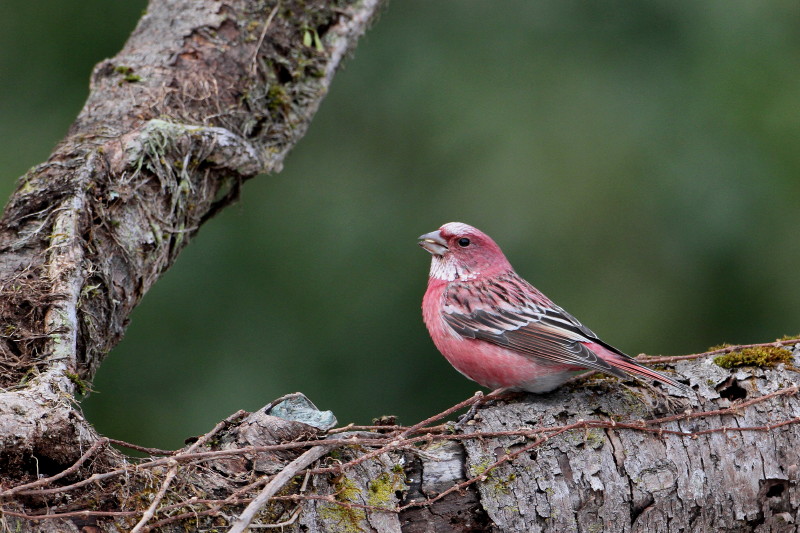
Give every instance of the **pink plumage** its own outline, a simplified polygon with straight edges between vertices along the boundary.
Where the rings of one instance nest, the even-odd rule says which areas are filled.
[[[432,255],[429,283],[422,304],[424,321],[437,348],[454,367],[465,376],[487,387],[543,393],[554,389],[579,372],[591,369],[622,377],[628,373],[662,382],[682,389],[686,387],[659,373],[643,366],[630,357],[599,339],[594,333],[526,281],[517,275],[497,244],[480,230],[462,223],[450,222],[436,231],[420,236],[420,245]]]

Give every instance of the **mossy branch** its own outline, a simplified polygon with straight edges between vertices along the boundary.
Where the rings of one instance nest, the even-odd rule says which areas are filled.
[[[74,396],[86,393],[103,358],[122,337],[133,309],[207,220],[238,197],[243,182],[261,173],[280,172],[284,157],[305,132],[341,64],[378,13],[383,0],[267,0],[233,0],[222,3],[210,0],[153,0],[121,52],[93,68],[87,102],[64,139],[45,162],[34,167],[21,178],[0,219],[0,429],[0,467],[6,487],[73,465],[87,449],[95,450],[91,469],[124,466],[125,459],[110,447],[94,447],[101,439],[74,404]],[[114,496],[97,494],[98,503]],[[304,42],[309,33],[313,35],[311,47]]]

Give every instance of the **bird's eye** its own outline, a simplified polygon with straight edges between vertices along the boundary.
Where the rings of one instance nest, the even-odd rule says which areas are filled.
[[[470,239],[466,238],[460,238],[457,242],[460,247],[467,247],[470,243]]]

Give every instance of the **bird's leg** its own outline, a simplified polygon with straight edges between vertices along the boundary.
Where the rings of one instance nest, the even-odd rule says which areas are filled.
[[[482,391],[477,391],[475,394],[476,400],[465,414],[460,417],[453,427],[454,432],[461,431],[464,426],[473,419],[480,405],[483,404],[486,398]]]
[[[454,431],[459,431],[473,419],[477,413],[478,409],[482,406],[493,402],[497,400],[504,399],[517,393],[507,388],[499,388],[486,395],[479,391],[475,394],[478,398],[464,415],[462,415],[454,426]]]

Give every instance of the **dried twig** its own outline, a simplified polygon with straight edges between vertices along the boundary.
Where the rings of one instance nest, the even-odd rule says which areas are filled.
[[[243,533],[253,520],[260,510],[269,500],[273,496],[300,471],[329,452],[334,447],[328,446],[315,446],[307,451],[284,467],[247,507],[230,529],[228,533]]]
[[[132,528],[131,533],[139,533],[144,530],[147,524],[153,517],[165,494],[173,480],[177,476],[179,463],[174,458],[170,458],[170,468],[159,490],[137,524]],[[211,430],[202,436],[186,450],[185,454],[191,454],[198,448],[206,443],[209,439],[235,420],[242,418],[245,412],[240,410],[219,423]]]
[[[164,450],[156,448],[146,447],[141,446],[117,439],[107,438],[107,441],[112,444],[125,448],[148,454],[149,455],[154,455],[167,456],[174,455],[178,451],[172,450]]]
[[[678,356],[654,356],[642,354],[637,357],[637,361],[645,363],[671,363],[686,360],[698,359],[698,358],[728,353],[753,348],[789,346],[791,345],[800,344],[800,338],[792,339],[781,339],[771,342],[740,345],[732,345],[700,353]]]
[[[275,16],[281,5],[280,0],[271,11],[267,18],[256,46],[254,50],[251,65],[251,76],[255,76],[257,71],[257,65],[258,53],[261,48],[267,32]]]
[[[110,441],[106,438],[102,438],[97,441],[71,466],[58,474],[49,477],[38,479],[38,480],[13,487],[2,492],[0,495],[4,497],[10,496],[27,490],[31,490],[51,483],[76,472],[85,461],[97,452]]]

